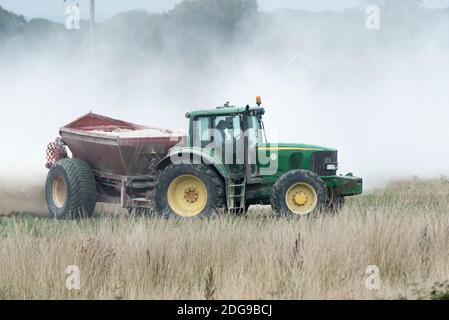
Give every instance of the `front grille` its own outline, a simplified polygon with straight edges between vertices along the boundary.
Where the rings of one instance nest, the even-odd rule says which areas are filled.
[[[313,172],[320,176],[333,176],[337,174],[337,170],[328,170],[327,171],[326,166],[330,164],[337,164],[338,162],[337,155],[337,151],[324,151],[320,152],[315,152],[312,157],[312,164]]]

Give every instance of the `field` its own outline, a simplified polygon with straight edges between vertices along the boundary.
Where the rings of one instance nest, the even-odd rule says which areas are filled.
[[[0,299],[336,299],[441,299],[448,298],[449,260],[449,180],[443,177],[435,180],[414,179],[394,182],[382,189],[374,190],[360,197],[349,200],[344,210],[337,216],[320,216],[301,220],[276,218],[268,207],[253,207],[247,217],[236,217],[223,214],[208,220],[180,221],[157,218],[130,217],[121,212],[110,213],[104,208],[99,208],[97,217],[89,220],[61,221],[24,214],[0,217]],[[77,265],[80,271],[80,290],[67,290],[65,269],[70,265]],[[380,286],[378,290],[368,290],[365,284],[368,275],[364,273],[370,264],[379,267]]]

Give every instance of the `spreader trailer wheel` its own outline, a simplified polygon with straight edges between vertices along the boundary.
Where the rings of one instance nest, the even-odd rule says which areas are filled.
[[[58,161],[49,171],[46,182],[46,199],[49,210],[52,216],[56,218],[67,218],[90,217],[93,215],[96,204],[96,184],[94,176],[88,164],[82,160],[71,158]]]

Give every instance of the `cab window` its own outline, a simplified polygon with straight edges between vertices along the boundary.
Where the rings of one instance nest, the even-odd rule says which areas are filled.
[[[211,139],[209,130],[211,127],[211,118],[209,117],[199,117],[193,120],[193,140],[192,145],[195,147],[206,147],[211,141]]]
[[[248,138],[249,136],[249,143],[250,147],[254,147],[259,144],[263,143],[263,139],[261,131],[261,128],[259,120],[256,116],[250,116],[248,125],[249,127]]]

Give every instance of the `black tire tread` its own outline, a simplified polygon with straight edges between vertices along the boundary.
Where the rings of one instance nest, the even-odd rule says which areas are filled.
[[[191,173],[204,174],[210,177],[213,185],[216,189],[216,197],[211,207],[205,215],[209,215],[215,210],[219,208],[223,208],[225,205],[225,189],[224,184],[222,179],[216,172],[213,167],[203,164],[194,165],[184,164],[170,164],[161,172],[159,174],[156,181],[156,186],[154,195],[155,203],[156,210],[160,213],[164,213],[167,209],[166,200],[166,190],[158,187],[164,181],[168,180],[173,173],[173,171],[178,172],[182,172],[187,169],[194,171]],[[171,217],[175,214],[170,213]]]
[[[68,197],[68,205],[65,211],[64,216],[72,218],[83,216],[91,217],[95,211],[96,201],[96,185],[94,176],[88,164],[81,160],[73,158],[69,158],[58,161],[56,165],[63,169],[66,173],[68,186],[67,186],[69,194]]]
[[[307,170],[303,170],[292,170],[286,173],[280,177],[272,187],[272,192],[270,200],[272,209],[275,213],[284,215],[288,212],[282,208],[283,198],[283,189],[287,187],[286,185],[298,177],[302,177],[302,179],[310,181],[315,185],[315,187],[319,201],[318,202],[317,207],[314,212],[322,211],[326,205],[326,201],[327,195],[326,186],[323,180],[319,176],[312,172]]]

